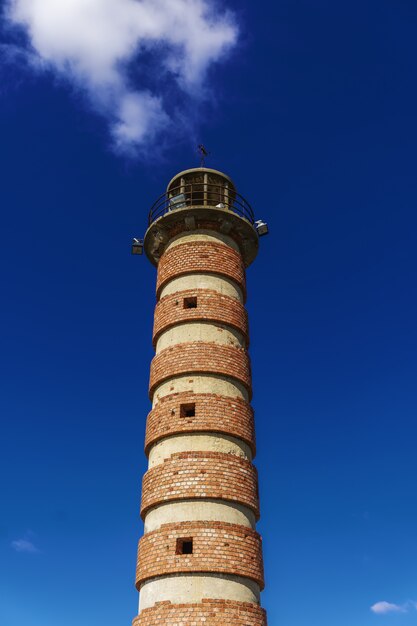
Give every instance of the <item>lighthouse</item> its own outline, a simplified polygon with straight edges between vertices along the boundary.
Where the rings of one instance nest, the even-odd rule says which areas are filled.
[[[157,269],[156,301],[153,332],[154,357],[150,367],[149,395],[152,407],[147,418],[145,444],[148,466],[142,482],[141,516],[145,525],[138,547],[136,586],[140,594],[139,611],[132,626],[266,626],[268,620],[259,600],[264,584],[262,541],[255,527],[260,516],[257,472],[253,462],[256,452],[249,345],[245,270],[254,260],[258,252],[260,236],[267,233],[267,225],[255,217],[250,205],[238,192],[231,179],[222,172],[202,167],[179,172],[169,183],[166,192],[152,206],[144,240],[134,240],[133,252],[144,252]]]

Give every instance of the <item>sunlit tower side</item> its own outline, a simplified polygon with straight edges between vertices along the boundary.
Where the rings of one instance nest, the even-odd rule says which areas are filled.
[[[144,241],[134,240],[133,253],[145,253],[158,270],[153,337],[155,355],[151,365],[149,391],[152,407],[147,420],[145,448],[150,467],[143,478],[141,512],[145,531],[139,543],[136,582],[140,595],[139,614],[133,621],[134,626],[202,625],[209,626],[266,626],[266,613],[260,606],[260,594],[264,584],[261,538],[255,529],[259,516],[258,481],[254,465],[255,441],[250,364],[248,353],[249,336],[247,314],[244,306],[246,298],[245,269],[257,256],[260,235],[267,234],[267,225],[261,221],[255,222],[251,207],[237,192],[231,179],[223,173],[202,167],[181,172],[172,179],[165,194],[152,206]]]

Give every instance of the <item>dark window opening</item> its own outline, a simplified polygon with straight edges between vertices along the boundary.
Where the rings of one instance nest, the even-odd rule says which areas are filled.
[[[182,539],[177,539],[176,548],[176,554],[179,555],[183,555],[192,554],[193,552],[193,539],[191,538],[180,538]]]
[[[195,415],[195,405],[194,403],[192,404],[181,404],[180,407],[180,417],[183,418],[190,417],[194,417]]]
[[[197,297],[187,297],[189,298],[184,298],[184,303],[183,308],[188,309],[198,308],[197,307]]]

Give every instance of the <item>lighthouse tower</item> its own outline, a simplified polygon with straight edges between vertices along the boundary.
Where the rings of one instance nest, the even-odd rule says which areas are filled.
[[[260,606],[260,593],[264,586],[261,538],[255,528],[259,518],[258,479],[254,464],[255,440],[250,363],[248,353],[249,340],[246,298],[245,269],[256,257],[260,236],[268,231],[265,223],[255,221],[251,207],[237,192],[232,180],[223,173],[202,167],[181,172],[172,179],[165,194],[151,208],[148,228],[143,243],[135,239],[134,250],[145,253],[158,270],[153,335],[155,354],[151,364],[149,391],[152,407],[147,419],[145,449],[150,467],[143,477],[141,511],[145,531],[139,542],[136,581],[140,594],[139,615],[134,619],[133,626],[266,626],[266,613]]]

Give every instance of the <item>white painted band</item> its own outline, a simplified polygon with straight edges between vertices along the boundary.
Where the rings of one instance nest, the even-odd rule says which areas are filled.
[[[222,522],[239,525],[250,528],[255,529],[256,523],[255,514],[248,508],[241,504],[212,499],[204,500],[185,500],[178,502],[164,503],[150,510],[146,515],[144,529],[145,533],[157,530],[164,524],[185,522],[192,521],[207,521]]]
[[[238,331],[223,324],[206,322],[193,322],[189,323],[179,323],[162,333],[159,338],[156,345],[156,354],[167,348],[180,344],[199,341],[241,348],[246,348],[246,342],[242,334]]]
[[[248,392],[244,386],[236,380],[219,375],[199,375],[178,376],[165,381],[156,387],[153,397],[153,406],[155,406],[160,398],[176,393],[189,392],[199,394],[209,393],[232,398],[239,398],[249,402],[249,397]]]
[[[169,601],[174,604],[187,603],[199,603],[206,598],[239,601],[259,604],[260,598],[260,589],[256,583],[248,579],[236,576],[229,576],[218,574],[188,574],[184,575],[178,574],[151,579],[143,584],[140,593],[139,612],[152,606],[157,602]]]
[[[234,455],[247,460],[252,461],[252,454],[248,445],[239,439],[224,434],[212,433],[185,433],[168,437],[159,441],[150,449],[149,458],[149,468],[161,464],[173,454],[190,451],[207,452],[214,452]]]
[[[244,299],[241,289],[233,280],[213,274],[205,273],[193,273],[173,278],[166,283],[163,287],[160,294],[160,298],[179,292],[187,290],[195,290],[200,289],[216,291],[220,294],[228,296],[236,299],[243,303]]]

